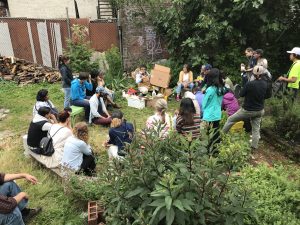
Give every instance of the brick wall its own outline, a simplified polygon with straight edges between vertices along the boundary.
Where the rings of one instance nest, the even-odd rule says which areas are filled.
[[[151,62],[156,61],[163,58],[166,58],[167,54],[161,39],[156,33],[153,26],[146,21],[144,16],[140,13],[140,9],[130,6],[121,10],[121,18],[122,36],[123,52],[124,68],[130,68],[138,66],[140,63]]]
[[[52,18],[66,18],[66,7],[68,7],[69,13],[70,18],[75,18],[76,16],[75,11],[74,0],[8,0],[8,3],[11,17],[16,17],[39,18],[43,19]],[[97,19],[97,12],[96,7],[98,4],[98,0],[77,0],[77,3],[79,11],[80,18],[86,18]]]

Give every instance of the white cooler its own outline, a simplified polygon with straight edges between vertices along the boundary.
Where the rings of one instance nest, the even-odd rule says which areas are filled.
[[[127,100],[128,102],[128,106],[131,107],[139,109],[141,109],[145,108],[145,100],[144,98],[140,98],[136,96],[131,96],[133,97],[128,97]]]

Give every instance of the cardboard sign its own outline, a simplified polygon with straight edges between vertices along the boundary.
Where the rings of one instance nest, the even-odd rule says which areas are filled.
[[[151,70],[151,73],[150,84],[156,86],[164,88],[168,88],[170,81],[171,77],[170,72],[170,68],[163,66],[155,64],[155,66],[153,70]]]

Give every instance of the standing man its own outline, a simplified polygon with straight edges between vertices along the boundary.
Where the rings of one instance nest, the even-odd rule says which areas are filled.
[[[26,222],[41,211],[41,208],[33,209],[26,208],[28,202],[28,198],[29,198],[27,193],[21,191],[19,187],[13,180],[17,179],[21,179],[23,178],[35,185],[37,184],[37,180],[35,177],[25,173],[17,174],[8,174],[0,173],[0,224],[15,225],[24,225],[24,221]]]
[[[267,83],[261,79],[261,75],[265,74],[265,68],[261,66],[256,66],[253,68],[253,72],[255,80],[247,82],[245,86],[241,91],[240,96],[245,98],[244,103],[241,109],[240,109],[234,114],[228,118],[223,128],[224,133],[227,133],[234,124],[238,122],[246,119],[250,119],[252,127],[252,137],[251,146],[254,150],[258,148],[258,144],[260,137],[260,126],[262,117],[264,114],[264,102],[267,90]]]
[[[281,76],[277,79],[280,81],[283,81],[288,83],[288,89],[290,90],[292,97],[292,103],[296,99],[299,88],[300,76],[300,49],[299,47],[295,47],[290,51],[288,51],[286,52],[290,54],[290,59],[293,63],[288,72],[287,77],[288,78]]]

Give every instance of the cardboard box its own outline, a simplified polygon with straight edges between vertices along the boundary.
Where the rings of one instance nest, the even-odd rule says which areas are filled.
[[[155,66],[153,70],[151,70],[151,73],[150,84],[156,86],[164,88],[168,88],[169,87],[170,79],[171,79],[170,68],[163,66],[155,64]]]

